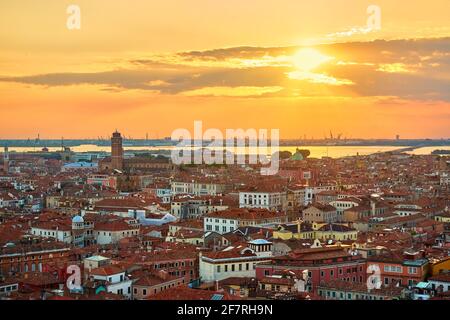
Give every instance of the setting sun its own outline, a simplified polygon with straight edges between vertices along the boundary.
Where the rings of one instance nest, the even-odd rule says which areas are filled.
[[[312,70],[316,68],[320,65],[333,59],[334,58],[324,55],[317,50],[312,48],[303,48],[298,51],[293,57],[293,63],[295,66],[297,68],[304,71],[308,71]]]

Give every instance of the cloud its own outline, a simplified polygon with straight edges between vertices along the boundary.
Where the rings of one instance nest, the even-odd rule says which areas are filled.
[[[268,93],[275,93],[280,91],[284,88],[278,86],[270,87],[260,87],[243,86],[239,87],[208,87],[182,92],[183,95],[190,96],[207,96],[238,97],[254,97],[261,96]]]
[[[300,96],[324,96],[388,96],[402,99],[450,101],[450,54],[447,50],[450,46],[450,38],[435,38],[431,39],[419,39],[325,44],[314,47],[319,53],[331,58],[314,65],[314,70],[303,70],[298,67],[304,65],[303,56],[298,54],[301,47],[240,47],[178,53],[162,55],[150,55],[127,61],[125,69],[87,73],[55,73],[9,77],[0,77],[0,81],[51,87],[77,85],[101,85],[109,91],[124,90],[143,90],[157,94],[168,95],[196,95],[236,97]]]
[[[290,79],[299,80],[305,80],[314,83],[326,84],[335,86],[346,85],[351,85],[355,84],[351,81],[346,79],[337,79],[333,77],[331,77],[325,74],[321,74],[305,71],[291,71],[293,72],[288,72],[287,74]]]
[[[355,35],[364,34],[362,35],[367,34],[376,31],[375,29],[367,27],[352,27],[348,29],[349,30],[333,33],[327,35],[327,38],[333,38],[350,37]]]
[[[407,73],[414,72],[414,71],[408,68],[408,66],[403,63],[393,63],[391,64],[380,64],[377,70],[378,71],[390,73]]]

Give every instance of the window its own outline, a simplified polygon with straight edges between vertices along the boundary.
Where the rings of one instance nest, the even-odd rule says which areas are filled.
[[[217,267],[217,272],[220,273],[221,271],[221,267],[219,264]]]
[[[417,274],[417,268],[415,267],[408,267],[408,274]]]
[[[402,267],[398,266],[391,266],[388,265],[384,266],[384,271],[387,272],[402,273]]]
[[[147,290],[145,289],[143,289],[143,295],[147,295]]]

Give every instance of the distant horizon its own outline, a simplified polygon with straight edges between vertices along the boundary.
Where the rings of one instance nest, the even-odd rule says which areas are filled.
[[[426,137],[412,138],[381,138],[383,137],[375,138],[361,138],[357,137],[353,138],[340,139],[320,138],[312,137],[304,138],[300,137],[286,138],[280,137],[280,141],[330,141],[334,142],[355,141],[375,141],[379,140],[386,141],[445,141],[450,140],[450,138],[443,137],[439,138],[430,138]],[[63,139],[57,137],[53,138],[49,137],[39,138],[34,137],[26,138],[4,138],[0,137],[0,141],[59,141],[59,142]],[[171,141],[170,136],[157,138],[133,137],[122,136],[123,140],[140,141]],[[65,138],[64,136],[63,141],[109,141],[111,137],[106,137],[102,139],[91,137],[75,137]],[[225,139],[217,139],[220,140],[227,140]]]

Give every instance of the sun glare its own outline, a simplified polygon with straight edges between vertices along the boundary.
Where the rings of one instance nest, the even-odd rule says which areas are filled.
[[[333,58],[322,54],[318,50],[310,48],[303,48],[298,51],[293,57],[293,63],[295,67],[303,71],[308,71],[312,70],[316,68],[320,65],[333,59]]]

